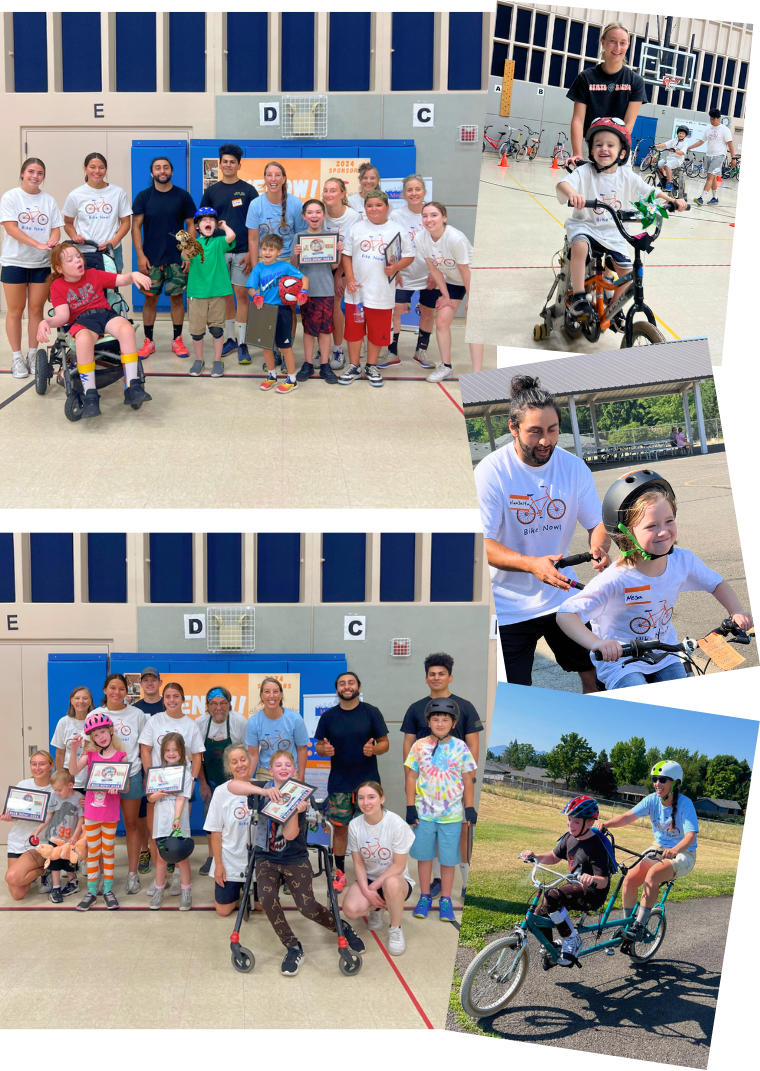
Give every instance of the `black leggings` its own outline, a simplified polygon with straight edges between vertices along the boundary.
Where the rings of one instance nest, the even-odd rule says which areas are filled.
[[[535,914],[548,918],[551,914],[559,911],[564,907],[569,911],[593,912],[598,910],[604,903],[607,897],[608,887],[601,889],[586,888],[578,882],[547,890],[541,904]],[[566,921],[562,921],[557,926],[558,933],[563,937],[570,937],[571,930]],[[542,931],[551,939],[550,932],[542,926]]]

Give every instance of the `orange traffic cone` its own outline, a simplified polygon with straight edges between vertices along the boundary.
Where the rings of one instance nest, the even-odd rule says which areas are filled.
[[[559,169],[559,166],[557,160],[557,156],[555,155],[552,159],[551,169],[554,170]]]
[[[506,159],[506,154],[502,154],[499,165],[498,164],[499,168],[508,168],[509,166]]]

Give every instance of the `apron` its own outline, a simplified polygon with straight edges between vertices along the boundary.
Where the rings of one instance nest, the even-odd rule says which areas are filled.
[[[209,720],[206,736],[204,742],[206,749],[203,755],[203,766],[207,781],[212,789],[224,783],[229,779],[224,770],[223,761],[223,753],[231,742],[229,718],[226,723],[226,737],[221,740],[211,740],[208,735],[213,721]]]

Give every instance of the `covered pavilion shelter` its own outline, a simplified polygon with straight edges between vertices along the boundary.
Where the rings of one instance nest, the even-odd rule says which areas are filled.
[[[494,370],[461,375],[459,380],[463,410],[466,418],[485,417],[492,452],[497,449],[490,419],[496,415],[508,415],[510,411],[512,377],[522,374],[537,377],[543,387],[554,395],[557,405],[570,411],[576,456],[583,457],[577,414],[577,405],[588,406],[597,450],[601,447],[598,431],[596,405],[676,394],[682,394],[685,429],[689,442],[693,444],[689,405],[689,391],[693,391],[701,454],[708,451],[699,383],[714,379],[707,340],[701,337],[695,339],[593,353],[577,354],[539,362],[528,362]]]

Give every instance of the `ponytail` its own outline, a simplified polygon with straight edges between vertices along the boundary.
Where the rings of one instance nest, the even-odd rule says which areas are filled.
[[[676,812],[679,793],[678,785],[674,783],[673,790],[673,803],[672,805],[670,831],[676,831]]]

